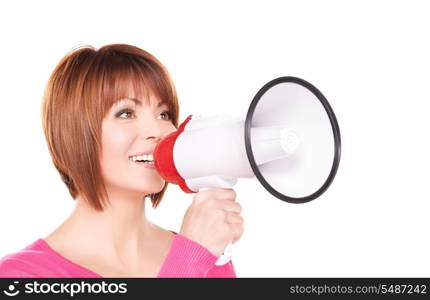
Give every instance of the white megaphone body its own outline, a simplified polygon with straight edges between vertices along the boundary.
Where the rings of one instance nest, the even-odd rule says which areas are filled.
[[[171,134],[158,143],[153,153],[155,166],[160,175],[169,183],[178,184],[183,191],[190,193],[213,187],[232,188],[236,183],[238,178],[257,178],[267,191],[279,199],[293,203],[303,203],[315,199],[325,191],[333,180],[339,165],[341,145],[339,129],[336,118],[328,102],[319,90],[309,83],[296,77],[282,77],[271,81],[261,88],[252,101],[245,120],[238,119],[227,115],[218,115],[205,118],[189,116],[179,127],[177,131]],[[222,265],[228,262],[231,256],[231,244],[215,264]]]

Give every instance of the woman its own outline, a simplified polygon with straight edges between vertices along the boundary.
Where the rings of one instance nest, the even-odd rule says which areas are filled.
[[[42,110],[42,116],[45,134],[53,162],[76,204],[73,212],[60,226],[45,238],[40,238],[21,251],[7,255],[0,262],[0,277],[236,277],[232,262],[216,267],[215,262],[229,243],[238,241],[243,233],[243,222],[240,205],[235,200],[235,192],[231,189],[211,189],[197,193],[186,213],[179,234],[166,230],[150,222],[145,215],[145,201],[151,200],[153,207],[158,207],[168,184],[155,171],[152,160],[152,153],[157,143],[177,128],[179,111],[176,93],[172,82],[166,70],[156,58],[142,49],[130,45],[116,44],[96,49],[89,47],[80,48],[67,55],[58,65],[52,74],[46,88]]]

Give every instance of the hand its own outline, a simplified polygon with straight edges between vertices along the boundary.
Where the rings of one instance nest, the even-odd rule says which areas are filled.
[[[220,257],[228,244],[237,242],[241,237],[244,231],[243,224],[243,219],[241,215],[241,205],[235,201],[236,195],[234,189],[213,188],[208,190],[200,191],[194,196],[193,200],[184,217],[180,232],[180,234],[198,243],[209,250],[215,256]]]

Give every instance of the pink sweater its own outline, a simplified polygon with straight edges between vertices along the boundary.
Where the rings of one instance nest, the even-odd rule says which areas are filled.
[[[92,271],[69,260],[54,250],[42,239],[38,239],[33,243],[20,251],[7,255],[0,260],[0,277],[62,278],[60,277],[69,278],[102,278],[102,276]],[[237,277],[231,261],[223,266],[214,266],[218,258],[201,245],[179,234],[175,234],[171,247],[157,277],[192,277],[196,278],[211,277]]]

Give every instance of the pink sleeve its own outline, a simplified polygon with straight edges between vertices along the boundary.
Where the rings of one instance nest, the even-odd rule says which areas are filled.
[[[4,260],[0,261],[0,278],[17,278],[34,277],[34,274],[30,273],[27,271],[25,271],[25,266],[22,268],[20,267],[21,263],[19,260],[7,259],[8,260]]]
[[[176,234],[173,239],[172,245],[163,265],[157,277],[193,277],[197,278],[206,277],[208,272],[214,265],[218,258],[201,245],[179,234]]]

